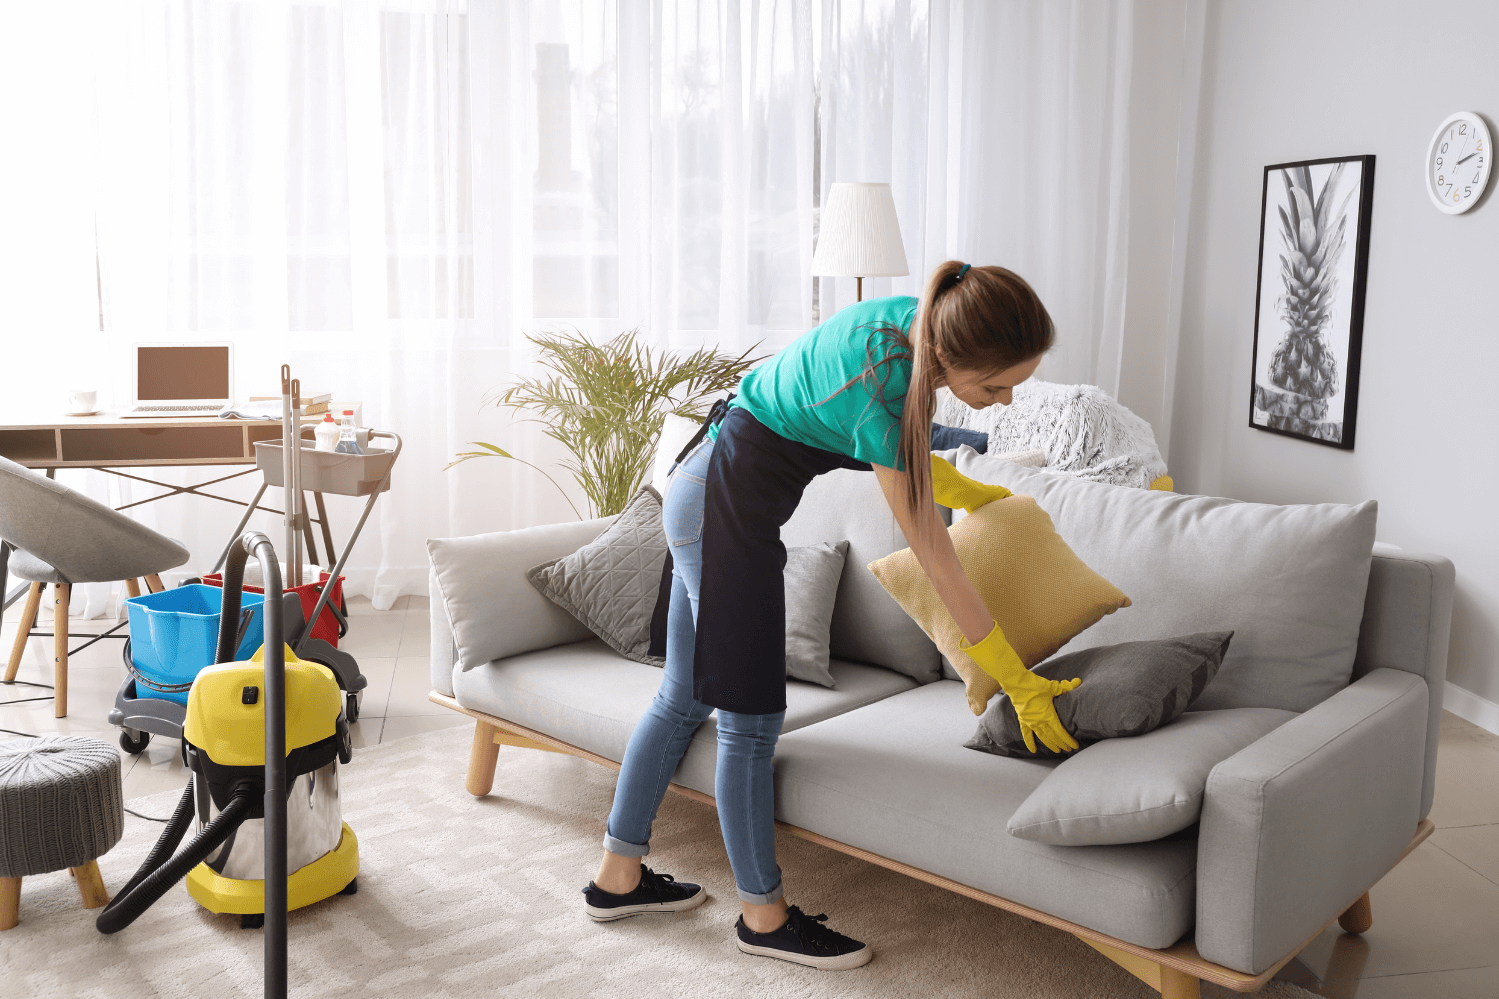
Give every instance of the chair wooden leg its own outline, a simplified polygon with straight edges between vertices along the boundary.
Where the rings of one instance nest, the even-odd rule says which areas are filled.
[[[30,633],[34,627],[39,607],[43,583],[32,583],[18,624],[18,628],[4,678],[4,682],[9,683],[15,679],[27,645]]]
[[[85,866],[69,869],[75,878],[85,908],[92,909],[107,905],[110,899],[96,861],[89,861]]]
[[[137,597],[141,595],[140,585],[138,579],[132,578],[125,580],[128,597]]]
[[[162,592],[165,588],[158,574],[149,574],[144,577],[151,592]]]
[[[1200,980],[1185,972],[1172,968],[1162,966],[1160,970],[1161,993],[1162,999],[1200,999]]]
[[[494,739],[497,727],[481,720],[476,720],[476,724],[466,780],[466,789],[472,796],[481,797],[488,794],[492,788],[499,748]]]
[[[19,924],[19,902],[22,879],[17,877],[0,878],[0,931],[8,930]]]
[[[53,584],[54,601],[53,614],[54,640],[54,694],[55,718],[62,718],[67,716],[68,649],[68,613],[70,594],[70,584]]]
[[[1367,932],[1372,926],[1372,910],[1370,897],[1367,892],[1338,917],[1338,921],[1341,928],[1350,934],[1361,934]]]

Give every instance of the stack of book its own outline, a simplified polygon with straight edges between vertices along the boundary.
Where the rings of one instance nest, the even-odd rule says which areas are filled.
[[[300,397],[302,417],[320,415],[329,411],[331,401],[333,397],[331,393],[304,394]],[[275,403],[278,408],[283,398],[280,394],[263,394],[251,394],[248,399],[249,406],[259,410],[262,404]]]

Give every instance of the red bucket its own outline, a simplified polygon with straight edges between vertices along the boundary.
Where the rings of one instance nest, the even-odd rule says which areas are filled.
[[[320,571],[318,583],[309,582],[297,587],[285,587],[283,592],[296,592],[301,603],[304,620],[311,614],[320,595],[323,584],[332,578],[329,573]],[[310,637],[322,640],[337,648],[339,636],[339,624],[330,607],[326,605],[318,620],[311,629]],[[340,576],[333,585],[329,600],[330,605],[342,607],[342,588],[345,578]],[[213,573],[203,576],[203,584],[222,587],[222,573]],[[243,591],[251,593],[265,593],[262,587],[243,585]]]

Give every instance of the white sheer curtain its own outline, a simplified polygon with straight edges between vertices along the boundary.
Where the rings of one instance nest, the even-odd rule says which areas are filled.
[[[93,382],[115,408],[129,402],[128,349],[135,340],[233,340],[237,347],[238,396],[275,385],[278,364],[289,361],[307,389],[363,400],[365,424],[402,434],[406,450],[349,566],[350,586],[382,605],[425,588],[425,538],[506,529],[572,516],[549,483],[521,464],[489,459],[441,470],[466,441],[485,440],[546,466],[559,454],[534,428],[480,401],[530,364],[524,334],[569,325],[603,337],[638,325],[659,346],[779,347],[853,300],[852,280],[809,278],[818,204],[833,181],[891,182],[913,274],[869,282],[867,294],[918,293],[931,266],[951,257],[1012,267],[1035,283],[1059,323],[1060,345],[1044,376],[1117,388],[1124,273],[1132,0],[653,0],[307,0],[97,0],[27,8],[32,30],[11,33],[7,113],[35,126],[31,157],[4,165],[8,188],[37,192],[3,239],[17,272],[48,280],[17,292],[18,324],[47,335],[7,335],[7,366],[24,373],[6,408],[52,413],[65,389]],[[194,573],[209,568],[239,515],[237,507],[177,496],[134,509],[140,519],[189,544]],[[157,491],[125,480],[62,473],[119,506]],[[350,499],[330,506],[335,536],[345,538],[360,504]],[[192,468],[160,473],[172,482],[203,483],[227,470]],[[253,475],[214,488],[243,500],[253,491]],[[255,524],[280,538],[269,514]]]
[[[1117,397],[1126,303],[1130,89],[1134,14],[1134,0],[1012,0],[1002,3],[968,3],[961,15],[963,104],[959,241],[965,259],[1002,264],[1026,276],[1046,303],[1058,328],[1057,346],[1044,363],[1039,376],[1050,381],[1097,384]]]
[[[364,423],[401,434],[406,448],[348,569],[352,590],[373,595],[378,607],[425,588],[424,538],[507,522],[507,468],[441,469],[457,443],[507,429],[499,414],[478,415],[478,401],[511,367],[494,315],[478,318],[477,302],[493,303],[495,268],[476,248],[493,245],[492,219],[475,211],[469,12],[459,0],[352,3],[238,3],[147,0],[96,5],[94,78],[98,113],[97,246],[106,348],[119,357],[133,340],[233,340],[239,398],[276,386],[279,363],[289,362],[306,390],[362,401]],[[229,535],[237,509],[183,497],[139,507],[141,518],[184,541],[194,554],[189,570],[206,571]],[[361,502],[331,498],[330,517],[340,544],[353,526]],[[257,476],[218,488],[244,499]],[[223,470],[178,470],[184,481],[205,481]],[[128,401],[128,385],[114,382],[114,405]],[[125,483],[125,501],[152,491]],[[257,523],[280,541],[269,514]]]
[[[818,14],[819,186],[838,181],[881,181],[891,183],[912,272],[910,277],[865,281],[866,295],[920,294],[930,269],[946,259],[1007,266],[1027,278],[1046,302],[1058,328],[1058,343],[1040,372],[1051,381],[1095,383],[1118,395],[1126,302],[1129,135],[1133,0],[840,0],[812,4]],[[824,317],[854,301],[853,279],[822,279],[818,304]]]

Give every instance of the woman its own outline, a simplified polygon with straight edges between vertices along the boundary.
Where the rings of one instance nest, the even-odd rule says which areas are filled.
[[[702,903],[704,889],[653,872],[641,863],[658,806],[696,728],[717,709],[716,802],[743,910],[736,927],[739,950],[825,969],[853,968],[869,961],[871,950],[785,902],[774,847],[772,759],[785,714],[783,549],[779,534],[813,476],[842,467],[873,469],[898,523],[932,584],[965,637],[964,649],[1010,696],[1026,729],[1055,750],[1078,748],[1058,720],[1051,700],[1078,683],[1046,681],[1024,669],[959,563],[933,498],[948,506],[974,508],[1009,492],[968,480],[930,452],[935,391],[943,385],[974,409],[1011,402],[1011,388],[1031,376],[1054,338],[1052,321],[1032,289],[1010,270],[948,262],[934,270],[922,299],[895,297],[859,302],[809,332],[746,377],[725,416],[674,468],[662,513],[674,560],[666,663],[659,691],[628,744],[604,838],[605,855],[596,879],[584,891],[589,915],[602,922],[649,911],[681,911]]]

